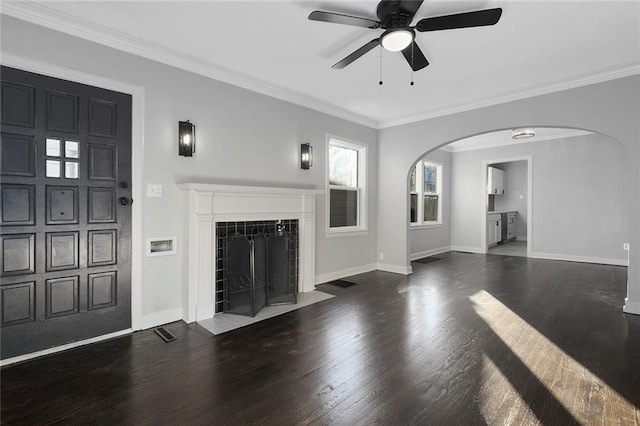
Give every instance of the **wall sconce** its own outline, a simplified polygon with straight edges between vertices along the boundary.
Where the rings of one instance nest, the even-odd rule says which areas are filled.
[[[191,157],[195,151],[195,126],[187,120],[186,122],[180,121],[179,124],[179,128],[178,132],[179,136],[179,156]]]
[[[313,150],[312,146],[308,143],[304,144],[301,144],[300,157],[300,165],[301,169],[306,170],[310,169],[313,164]]]

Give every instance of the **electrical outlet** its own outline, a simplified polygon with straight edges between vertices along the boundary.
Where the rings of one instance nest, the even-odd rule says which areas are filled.
[[[384,260],[384,254],[383,252],[379,252],[379,260],[382,260],[380,261]]]
[[[623,246],[623,250],[625,251],[629,251],[629,243],[624,243]]]

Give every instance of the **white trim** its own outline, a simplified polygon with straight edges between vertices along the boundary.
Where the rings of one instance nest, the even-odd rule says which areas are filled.
[[[516,239],[516,241],[520,241],[527,242],[527,236],[517,236]]]
[[[0,367],[2,367],[16,363],[25,361],[39,357],[56,353],[71,349],[90,344],[95,343],[130,334],[134,331],[131,328],[107,334],[58,346],[35,352],[10,358],[0,360]]]
[[[486,250],[484,250],[480,247],[476,247],[458,246],[451,246],[449,251],[471,252],[469,253],[480,254],[486,254]]]
[[[389,272],[399,274],[405,275],[409,275],[413,273],[412,266],[397,265],[378,263],[376,268],[381,271]]]
[[[149,315],[145,315],[142,319],[141,325],[141,329],[144,330],[155,327],[170,323],[177,321],[182,320],[183,316],[183,308],[177,308],[175,309],[167,310],[153,313]]]
[[[276,85],[272,83],[223,67],[193,56],[171,49],[156,43],[140,39],[97,24],[67,15],[48,7],[44,4],[32,2],[2,2],[2,13],[20,19],[116,49],[214,79],[229,84],[289,102],[372,128],[377,128],[377,121],[332,104],[320,100]]]
[[[140,330],[143,313],[143,239],[142,235],[143,223],[142,201],[143,197],[144,140],[145,91],[143,87],[82,72],[33,59],[3,53],[0,58],[0,64],[54,77],[78,82],[132,95],[132,198],[139,201],[132,204],[132,254],[131,277],[131,308],[132,322],[131,326],[133,330]],[[4,2],[3,9],[8,5]]]
[[[444,224],[440,222],[441,223],[428,223],[419,225],[417,224],[411,223],[410,226],[410,230],[433,229],[431,228],[441,228],[445,225]]]
[[[533,97],[608,81],[640,74],[640,61],[633,61],[619,64],[584,73],[572,75],[566,78],[552,80],[537,84],[522,87],[503,94],[469,102],[456,106],[407,117],[401,119],[378,122],[378,129],[393,127],[425,120],[488,107]]]
[[[594,257],[581,256],[571,255],[552,253],[536,252],[532,252],[530,257],[540,259],[576,262],[587,263],[602,264],[620,266],[628,266],[628,261],[625,259],[618,259]]]
[[[625,298],[625,304],[623,307],[623,312],[631,314],[640,315],[640,302],[635,302],[629,301],[629,297]]]
[[[410,256],[410,260],[413,261],[434,255],[442,253],[448,252],[451,250],[450,246],[445,246],[447,247],[442,247],[434,249],[432,249],[411,254]]]
[[[363,266],[354,267],[336,271],[329,273],[317,275],[315,278],[316,285],[317,285],[355,275],[370,272],[376,270],[376,264],[361,265]]]
[[[251,186],[217,184],[195,183],[188,182],[177,184],[177,188],[181,190],[193,190],[209,192],[214,192],[218,194],[242,194],[245,196],[251,196],[260,197],[266,194],[288,195],[293,198],[297,198],[301,195],[322,195],[326,191],[317,189],[303,188],[273,187]]]
[[[417,195],[416,216],[417,221],[409,223],[411,229],[415,229],[444,226],[443,213],[443,191],[444,167],[443,163],[423,157],[414,164],[413,168],[416,178],[415,192],[412,192],[409,184],[409,195]],[[438,221],[424,221],[424,199],[425,195],[436,195],[438,198]],[[437,187],[436,192],[426,192],[424,186],[424,170],[425,166],[435,167],[437,171]]]
[[[363,143],[330,134],[327,134],[325,151],[327,160],[325,169],[326,195],[325,210],[326,214],[325,227],[325,236],[347,236],[366,235],[368,232],[368,216],[369,212],[368,203],[368,177],[367,172],[369,159],[368,155],[368,145]],[[329,184],[330,172],[330,157],[329,150],[332,145],[342,148],[357,151],[358,154],[357,187],[345,187]],[[338,227],[331,228],[330,223],[330,189],[341,189],[342,188],[349,190],[357,190],[358,196],[358,226]]]

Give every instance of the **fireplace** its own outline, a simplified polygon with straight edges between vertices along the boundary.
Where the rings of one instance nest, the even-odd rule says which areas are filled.
[[[315,195],[324,194],[324,190],[192,183],[184,183],[177,186],[185,193],[184,203],[187,228],[183,234],[186,242],[181,245],[187,263],[186,280],[184,287],[183,319],[189,323],[210,318],[217,312],[226,311],[225,281],[217,278],[217,269],[224,269],[225,251],[219,245],[218,237],[223,223],[258,222],[264,224],[285,225],[284,232],[295,232],[297,251],[295,263],[288,263],[290,269],[287,273],[286,292],[279,293],[284,286],[280,273],[278,277],[280,287],[272,288],[271,303],[289,303],[298,292],[307,292],[315,289]],[[279,231],[274,228],[265,234],[276,235]],[[293,243],[289,241],[288,250],[293,249]],[[282,238],[278,244],[286,244]],[[240,236],[247,239],[246,233]]]
[[[215,313],[224,312],[254,317],[264,306],[296,303],[297,297],[298,269],[298,238],[297,234],[298,220],[277,220],[269,221],[216,222],[217,250],[220,255],[216,261],[216,299]]]

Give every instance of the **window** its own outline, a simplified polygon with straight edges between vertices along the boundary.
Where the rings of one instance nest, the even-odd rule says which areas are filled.
[[[429,225],[442,224],[442,165],[421,159],[416,165],[412,171],[409,184],[410,202],[410,220],[412,225]]]
[[[329,201],[328,206],[329,232],[338,232],[361,231],[366,230],[365,215],[365,172],[366,150],[365,146],[341,140],[330,138],[328,145],[328,185]]]

